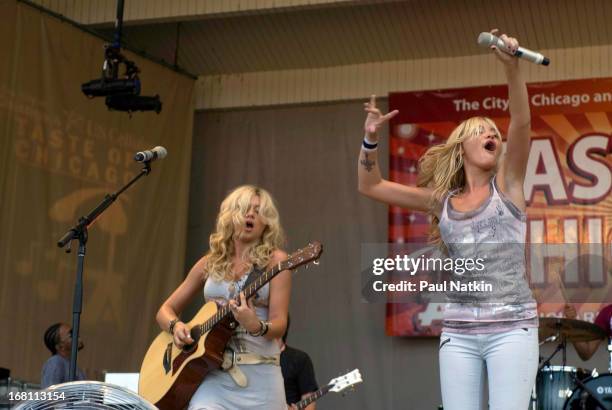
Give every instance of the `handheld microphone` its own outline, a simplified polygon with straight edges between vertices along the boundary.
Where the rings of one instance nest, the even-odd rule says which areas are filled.
[[[548,58],[539,53],[520,47],[513,54],[500,38],[488,32],[482,32],[478,37],[478,45],[485,47],[495,46],[508,54],[525,59],[536,64],[540,64],[548,67],[550,61]]]
[[[133,159],[138,162],[148,162],[153,161],[156,159],[164,159],[167,155],[167,150],[161,146],[157,146],[152,149],[136,153]]]

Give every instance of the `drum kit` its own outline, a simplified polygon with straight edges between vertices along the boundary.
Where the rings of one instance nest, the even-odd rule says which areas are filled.
[[[540,318],[539,338],[541,345],[552,342],[558,342],[557,347],[549,357],[541,359],[531,401],[530,410],[612,410],[612,338],[608,344],[608,351],[610,355],[609,373],[598,374],[596,370],[590,371],[566,365],[566,350],[567,342],[585,342],[605,339],[607,335],[601,328],[591,323],[573,319],[553,318]],[[559,353],[562,353],[562,366],[551,366],[551,359]]]

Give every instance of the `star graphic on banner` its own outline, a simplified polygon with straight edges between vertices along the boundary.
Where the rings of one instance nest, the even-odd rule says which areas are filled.
[[[412,224],[416,219],[416,218],[414,214],[410,214],[409,216],[409,220]]]
[[[428,140],[431,142],[435,139],[435,135],[432,133],[431,132],[428,136]]]
[[[399,155],[403,155],[405,151],[404,147],[399,147],[397,151]]]
[[[416,167],[415,169],[414,165],[411,165],[409,169],[407,170],[411,173],[415,173],[416,171]]]

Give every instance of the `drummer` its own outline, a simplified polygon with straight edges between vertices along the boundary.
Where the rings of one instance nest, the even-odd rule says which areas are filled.
[[[590,359],[603,341],[599,339],[594,341],[582,342],[573,342],[574,348],[582,360],[586,361]],[[603,308],[598,314],[594,322],[598,326],[604,330],[608,336],[612,336],[611,322],[612,316],[612,304]],[[564,314],[567,319],[577,319],[577,314],[575,308],[567,303],[564,308]]]

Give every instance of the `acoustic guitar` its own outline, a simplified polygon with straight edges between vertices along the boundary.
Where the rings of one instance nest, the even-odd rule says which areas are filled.
[[[152,343],[145,356],[140,370],[139,387],[139,394],[161,410],[180,410],[186,407],[194,393],[210,371],[221,367],[225,348],[237,325],[228,305],[220,306],[213,301],[205,304],[189,323],[191,337],[195,342],[180,349],[174,345],[173,336],[167,332],[161,332]],[[262,274],[243,289],[246,298],[252,297],[258,290],[283,270],[292,270],[318,260],[322,252],[322,245],[318,242],[314,242],[292,254],[285,260]]]

